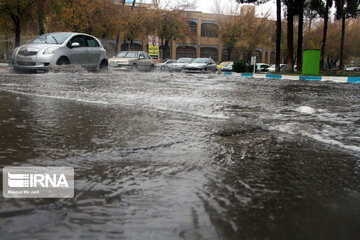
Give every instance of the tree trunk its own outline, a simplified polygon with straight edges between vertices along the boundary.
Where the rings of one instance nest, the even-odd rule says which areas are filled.
[[[301,72],[302,70],[302,53],[303,47],[302,49],[303,41],[303,17],[304,1],[299,1],[299,14],[298,33],[298,37],[297,56],[297,72]]]
[[[327,56],[327,62],[329,69],[331,68],[330,65],[330,58],[331,57]]]
[[[168,55],[167,51],[168,47],[168,41],[169,40],[165,39],[165,45],[163,49],[163,55],[165,59],[168,59]]]
[[[38,23],[39,31],[39,35],[43,35],[45,33],[44,22],[44,16],[42,12],[40,10],[38,13]]]
[[[6,60],[11,58],[9,51],[9,48],[8,35],[5,35],[5,58]]]
[[[345,21],[346,19],[345,14],[343,14],[342,19],[342,29],[341,38],[340,55],[340,59],[339,70],[343,70],[344,68],[343,56],[344,48],[345,32]]]
[[[226,49],[228,50],[228,56],[230,62],[231,60],[232,49],[230,48]]]
[[[288,2],[287,9],[288,10],[287,17],[288,22],[287,29],[287,71],[289,72],[293,72],[293,0],[289,0]]]
[[[135,8],[136,0],[133,0],[133,1],[132,5],[131,10],[133,10],[134,6]]]
[[[120,41],[120,37],[118,32],[116,39],[115,52],[115,56],[118,52]]]
[[[281,46],[281,0],[277,0],[276,2],[277,8],[277,14],[276,31],[276,62],[275,67],[276,65],[275,71],[278,72],[280,71],[280,64]]]
[[[39,28],[39,34],[42,35],[45,33],[45,28],[44,24],[45,18],[45,12],[44,14],[45,8],[45,0],[38,2],[36,7],[37,7],[38,26]]]
[[[247,56],[246,62],[247,61],[249,64],[251,61],[251,59],[252,55],[250,51],[248,51]]]
[[[15,22],[14,20],[15,34],[15,47],[21,46],[20,45],[20,38],[21,32],[20,25],[21,27],[20,22],[20,20],[17,16]]]
[[[321,48],[320,65],[320,70],[324,71],[324,64],[325,52],[327,36],[328,21],[329,9],[329,0],[327,0],[326,3],[324,19],[323,37],[322,42]]]
[[[160,54],[160,49],[162,49],[162,58],[160,59],[164,60],[165,60],[164,53],[164,47],[162,46],[164,46],[163,42],[163,38],[160,37],[160,41],[159,52],[159,56]],[[158,57],[160,58],[160,56]]]

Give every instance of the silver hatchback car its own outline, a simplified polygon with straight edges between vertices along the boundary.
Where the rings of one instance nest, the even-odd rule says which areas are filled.
[[[99,40],[97,38],[90,35],[80,33],[62,32],[56,32],[42,35],[26,44],[14,49],[12,56],[12,62],[14,70],[48,70],[57,65],[76,64],[91,70],[98,70],[102,68],[106,68],[108,65],[108,60],[106,55],[106,51]]]

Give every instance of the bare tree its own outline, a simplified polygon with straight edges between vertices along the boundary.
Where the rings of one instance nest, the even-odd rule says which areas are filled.
[[[0,14],[6,17],[9,17],[13,23],[14,27],[15,39],[15,47],[16,47],[20,46],[21,24],[22,20],[24,20],[25,15],[30,12],[31,7],[37,0],[1,0],[0,3]]]
[[[152,0],[152,3],[157,6],[158,9],[168,10],[172,11],[177,10],[183,11],[193,9],[196,5],[196,1],[194,0],[175,0],[177,1],[171,0]]]

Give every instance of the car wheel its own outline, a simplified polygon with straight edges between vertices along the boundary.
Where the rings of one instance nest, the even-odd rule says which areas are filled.
[[[104,61],[101,61],[100,66],[99,65],[100,70],[103,70],[108,68],[108,62],[106,60],[102,60]]]
[[[137,70],[137,64],[135,62],[131,67],[132,72],[133,70]]]
[[[150,72],[154,72],[154,65],[151,65],[150,68]]]
[[[69,59],[65,57],[60,57],[62,58],[59,58],[56,64],[57,65],[69,65],[70,63]]]
[[[207,68],[204,68],[202,71],[202,73],[205,73],[207,70]]]
[[[164,68],[162,67],[160,67],[160,71],[164,71]]]

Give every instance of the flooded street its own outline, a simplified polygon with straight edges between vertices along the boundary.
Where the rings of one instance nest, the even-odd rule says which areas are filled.
[[[67,71],[42,74],[16,74],[1,68],[0,73],[0,166],[56,166],[73,167],[75,171],[75,197],[70,199],[6,199],[0,196],[0,239],[258,239],[360,239],[360,84],[254,79],[212,74],[133,73],[119,72],[88,73],[84,71]]]

